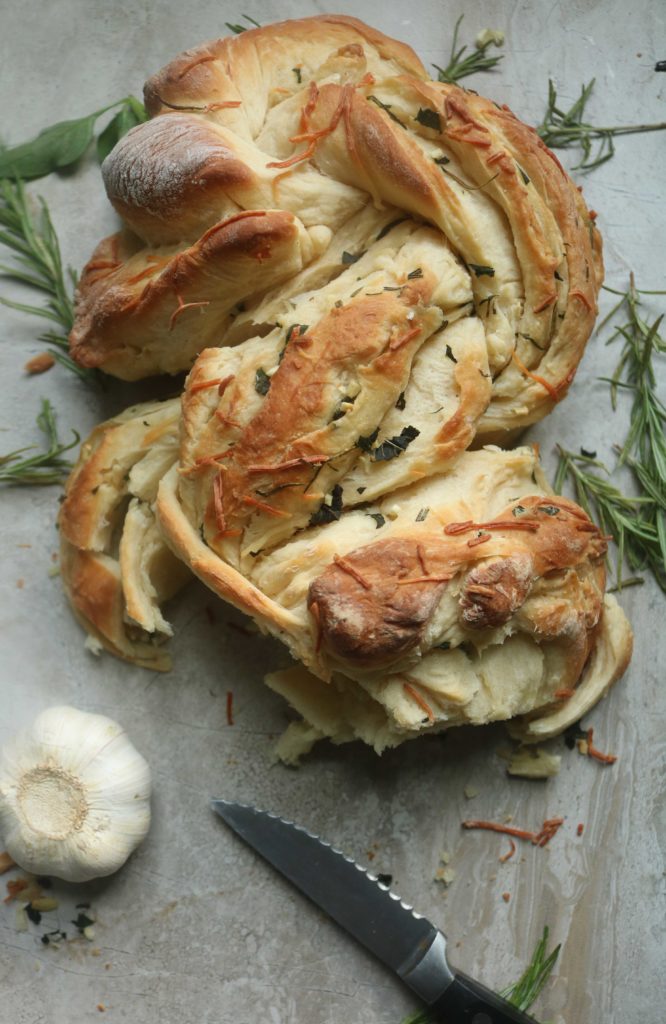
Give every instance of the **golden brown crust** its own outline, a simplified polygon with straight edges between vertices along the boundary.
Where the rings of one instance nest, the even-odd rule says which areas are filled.
[[[565,396],[592,328],[603,270],[599,235],[578,191],[537,135],[508,110],[455,86],[431,81],[412,50],[351,18],[325,15],[261,28],[185,51],[146,84],[150,120],[129,132],[106,161],[103,172],[109,197],[128,228],[100,244],[81,279],[71,341],[74,358],[127,379],[190,370],[182,401],[180,438],[151,411],[143,433],[133,414],[93,435],[72,478],[62,513],[64,579],[78,616],[110,650],[147,665],[151,651],[137,646],[170,630],[159,608],[175,557],[220,595],[284,641],[325,685],[335,686],[366,723],[358,734],[370,735],[379,721],[387,744],[420,730],[546,711],[582,678],[586,660],[601,642],[605,541],[579,508],[563,499],[549,499],[533,454],[464,450],[497,439],[506,443]],[[344,714],[339,729],[355,734]]]
[[[602,558],[607,546],[596,527],[575,504],[560,498],[523,497],[518,504],[503,510],[493,522],[448,524],[441,533],[379,541],[338,558],[310,586],[308,604],[319,631],[321,645],[337,661],[346,664],[387,667],[401,659],[419,643],[444,591],[455,582],[460,590],[458,614],[463,626],[477,630],[501,627],[521,608],[537,580],[574,568],[580,572],[595,568],[597,612],[590,608],[590,621],[584,624],[586,634],[596,625],[605,576]],[[570,645],[578,641],[578,630],[572,636],[570,621],[534,621],[534,632],[554,640],[567,632]]]
[[[65,496],[59,515],[60,541],[60,576],[76,617],[97,642],[117,656],[141,666],[164,671],[170,669],[171,659],[160,644],[171,632],[158,607],[181,588],[190,576],[183,563],[173,557],[158,532],[152,509],[159,479],[177,456],[178,401],[139,405],[97,427],[82,446],[80,456],[67,482]]]
[[[264,284],[274,284],[300,270],[311,249],[302,225],[290,214],[280,211],[257,211],[239,213],[209,228],[195,244],[180,252],[166,247],[149,254],[143,251],[116,265],[100,269],[100,249],[95,256],[96,273],[85,272],[77,293],[77,319],[70,337],[71,354],[82,366],[101,367],[126,380],[136,380],[151,372],[177,373],[193,362],[200,350],[222,329],[233,306],[257,290],[258,274]],[[113,247],[110,239],[101,252]]]
[[[412,50],[351,18],[327,16],[282,23],[211,42],[181,55],[146,84],[146,98],[153,119],[128,133],[104,164],[109,198],[129,224],[149,245],[116,269],[118,289],[113,302],[83,288],[72,342],[75,358],[123,376],[190,368],[196,330],[200,349],[214,337],[220,344],[231,325],[231,305],[222,311],[207,286],[208,266],[191,282],[197,314],[187,331],[171,331],[171,314],[151,302],[150,280],[142,302],[136,293],[150,262],[164,255],[156,246],[172,245],[175,266],[179,247],[233,212],[280,207],[299,217],[318,242],[282,279],[293,276],[365,202],[389,203],[436,226],[473,272],[474,306],[467,311],[484,323],[493,379],[493,399],[479,426],[483,439],[507,437],[546,414],[568,389],[593,322],[601,276],[600,242],[580,195],[533,130],[520,123],[511,112],[462,89],[430,81]],[[256,297],[277,281],[262,274]],[[142,337],[148,351],[136,358]],[[169,285],[169,262],[162,276]]]

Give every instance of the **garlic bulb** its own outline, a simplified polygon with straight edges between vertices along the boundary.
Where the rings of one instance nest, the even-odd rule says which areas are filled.
[[[17,735],[3,750],[0,765],[0,832],[6,849],[20,867],[38,874],[51,875],[70,881],[84,881],[116,872],[144,838],[150,825],[150,770],[144,758],[134,748],[121,726],[105,716],[83,712],[69,706],[53,707],[40,714],[31,727]]]

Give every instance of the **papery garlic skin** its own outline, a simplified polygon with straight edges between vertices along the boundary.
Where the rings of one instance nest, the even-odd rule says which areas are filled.
[[[0,758],[0,832],[5,848],[20,867],[37,874],[52,875],[75,883],[116,872],[145,837],[150,825],[150,768],[132,744],[121,726],[106,716],[84,712],[64,705],[42,712],[30,728],[21,732],[6,745]]]

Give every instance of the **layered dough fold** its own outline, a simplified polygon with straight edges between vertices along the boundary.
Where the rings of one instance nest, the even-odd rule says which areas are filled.
[[[76,614],[94,639],[118,655],[145,667],[166,668],[164,603],[193,575],[286,644],[299,665],[267,680],[303,716],[282,741],[284,759],[293,759],[316,738],[363,739],[379,750],[425,732],[507,719],[526,741],[552,735],[580,717],[623,671],[631,651],[631,630],[615,601],[604,594],[606,540],[581,508],[549,491],[533,448],[501,449],[566,395],[593,324],[602,271],[600,238],[579,191],[536,135],[507,109],[457,87],[433,82],[411,50],[349,17],[325,16],[268,26],[184,52],[145,85],[150,120],[122,138],[103,166],[106,192],[125,223],[121,232],[101,242],[81,277],[71,343],[74,359],[126,379],[189,371],[181,399],[135,407],[98,428],[84,445],[61,512],[63,580]]]
[[[108,195],[127,226],[99,245],[81,279],[71,344],[74,359],[126,379],[187,370],[204,347],[236,344],[254,332],[264,335],[284,313],[284,303],[314,288],[325,288],[372,246],[382,232],[403,219],[429,227],[469,279],[469,297],[457,317],[474,319],[483,332],[493,397],[476,428],[483,441],[510,441],[520,429],[542,418],[568,390],[592,327],[602,272],[600,238],[579,191],[537,135],[505,108],[455,86],[433,82],[410,49],[351,18],[326,16],[276,24],[212,42],[181,55],[145,85],[150,120],[129,131],[105,161],[103,172]]]

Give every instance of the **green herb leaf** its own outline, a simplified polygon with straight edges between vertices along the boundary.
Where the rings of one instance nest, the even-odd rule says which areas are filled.
[[[19,178],[26,180],[42,177],[56,170],[69,167],[81,157],[92,140],[94,127],[97,118],[104,111],[99,111],[79,119],[60,122],[43,130],[36,138],[22,144],[0,151],[0,178]]]
[[[375,462],[392,460],[402,454],[415,438],[419,436],[420,432],[418,429],[412,426],[407,426],[401,430],[400,434],[384,441],[372,451],[372,457]]]
[[[74,438],[68,445],[59,441],[54,410],[47,399],[42,399],[40,412],[37,417],[37,424],[46,436],[46,448],[41,452],[21,458],[27,452],[34,450],[35,446],[21,448],[0,457],[0,482],[17,485],[46,485],[62,483],[73,466],[70,462],[62,458],[63,454],[79,443],[80,436],[73,430]]]
[[[82,935],[87,927],[94,925],[95,921],[82,912],[79,912],[76,919],[71,920],[71,922]]]
[[[418,513],[415,520],[417,522],[423,522],[427,517],[429,513],[430,509],[429,507],[423,507]]]
[[[391,119],[405,129],[406,125],[393,113],[390,105],[384,103],[375,96],[373,95],[368,95],[367,100],[375,104],[386,113]]]
[[[382,528],[386,521],[385,518],[382,514],[378,513],[365,513],[376,522],[376,528]]]
[[[322,525],[339,520],[342,512],[343,506],[342,498],[343,490],[341,485],[335,485],[331,493],[331,498],[330,502],[324,501],[318,510],[310,517],[309,524],[311,526]]]
[[[127,101],[114,116],[106,127],[97,138],[97,156],[100,163],[105,159],[119,141],[129,130],[148,119],[148,115],[140,103],[133,97],[129,97]]]
[[[400,217],[392,221],[384,226],[377,235],[376,240],[378,241],[384,238],[393,228],[406,221],[408,218],[404,217]]]
[[[472,263],[468,263],[468,267],[472,270],[477,278],[483,276],[494,277],[495,271],[492,266],[478,265]]]
[[[360,252],[357,254],[353,254],[346,251],[343,251],[341,258],[342,265],[351,265],[358,261],[365,252]]]
[[[369,453],[372,449],[372,447],[378,436],[379,432],[379,426],[369,435],[359,437],[356,442],[356,447],[360,448],[364,452]]]
[[[441,119],[438,112],[430,108],[420,108],[415,118],[415,120],[424,126],[439,132],[441,131]]]
[[[255,377],[254,388],[257,393],[264,396],[268,393],[271,383],[271,379],[261,366],[256,370]]]

